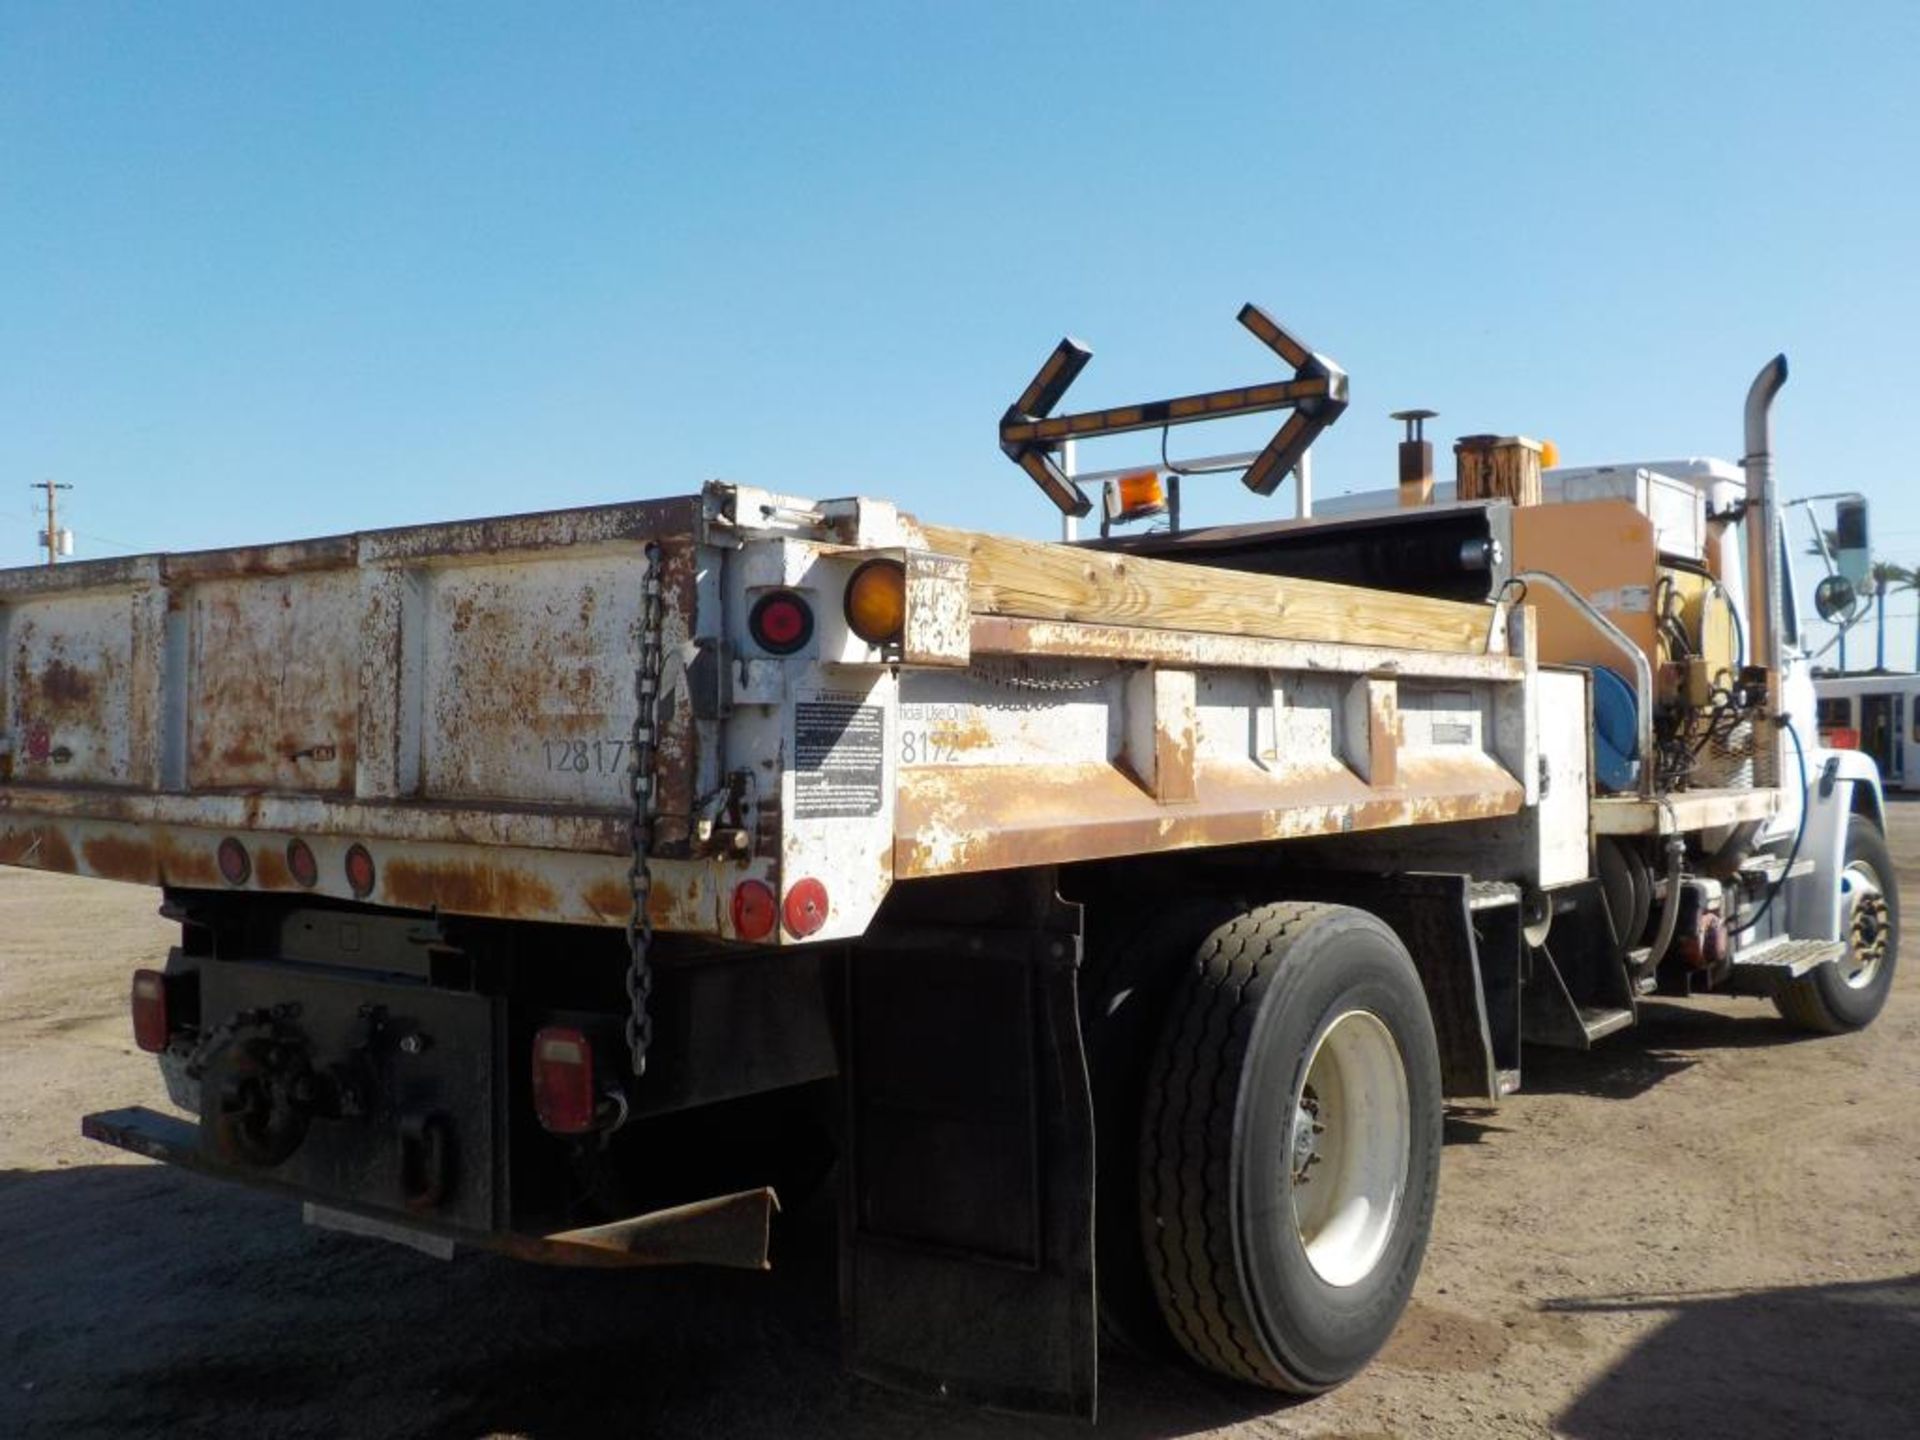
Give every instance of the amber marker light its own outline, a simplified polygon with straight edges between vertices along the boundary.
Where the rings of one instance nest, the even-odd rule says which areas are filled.
[[[897,644],[903,636],[905,616],[905,567],[899,560],[880,558],[866,561],[855,570],[845,593],[845,616],[849,626],[859,638],[873,645]]]

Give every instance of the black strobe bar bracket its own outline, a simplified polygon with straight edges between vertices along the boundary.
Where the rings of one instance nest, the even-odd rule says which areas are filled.
[[[1066,515],[1084,516],[1093,503],[1057,462],[1056,453],[1065,440],[1113,435],[1290,408],[1293,412],[1244,473],[1242,482],[1256,493],[1270,496],[1319,435],[1341,415],[1348,403],[1348,375],[1336,364],[1305,346],[1251,302],[1239,311],[1237,320],[1293,370],[1293,379],[1076,414],[1050,415],[1091,358],[1091,350],[1071,338],[1063,339],[1000,422],[1001,448]]]

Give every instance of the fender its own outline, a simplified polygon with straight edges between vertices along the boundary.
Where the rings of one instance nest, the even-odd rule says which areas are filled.
[[[1855,813],[1865,814],[1885,831],[1884,799],[1878,767],[1868,754],[1855,750],[1814,747],[1807,750],[1808,790],[1805,799],[1805,829],[1800,842],[1799,860],[1813,862],[1809,872],[1789,878],[1785,895],[1789,933],[1799,939],[1839,939],[1841,922],[1840,877],[1843,867],[1848,818]]]

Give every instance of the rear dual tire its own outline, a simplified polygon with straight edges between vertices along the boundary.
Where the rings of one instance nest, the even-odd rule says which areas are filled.
[[[1369,914],[1338,906],[1287,901],[1240,914],[1210,933],[1174,990],[1147,1072],[1139,1146],[1139,1235],[1148,1279],[1169,1333],[1187,1355],[1213,1371],[1264,1387],[1307,1394],[1327,1389],[1357,1372],[1386,1341],[1405,1308],[1427,1246],[1437,1186],[1443,1109],[1437,1049],[1423,988],[1409,956],[1392,931]]]

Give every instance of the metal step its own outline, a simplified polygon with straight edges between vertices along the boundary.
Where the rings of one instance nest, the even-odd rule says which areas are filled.
[[[1631,1026],[1635,1018],[1632,1010],[1582,1006],[1577,1009],[1580,1021],[1589,1041],[1596,1040]]]
[[[1735,954],[1732,963],[1738,969],[1763,969],[1781,978],[1798,978],[1823,964],[1842,960],[1848,951],[1844,941],[1802,939],[1780,936],[1762,941]]]

